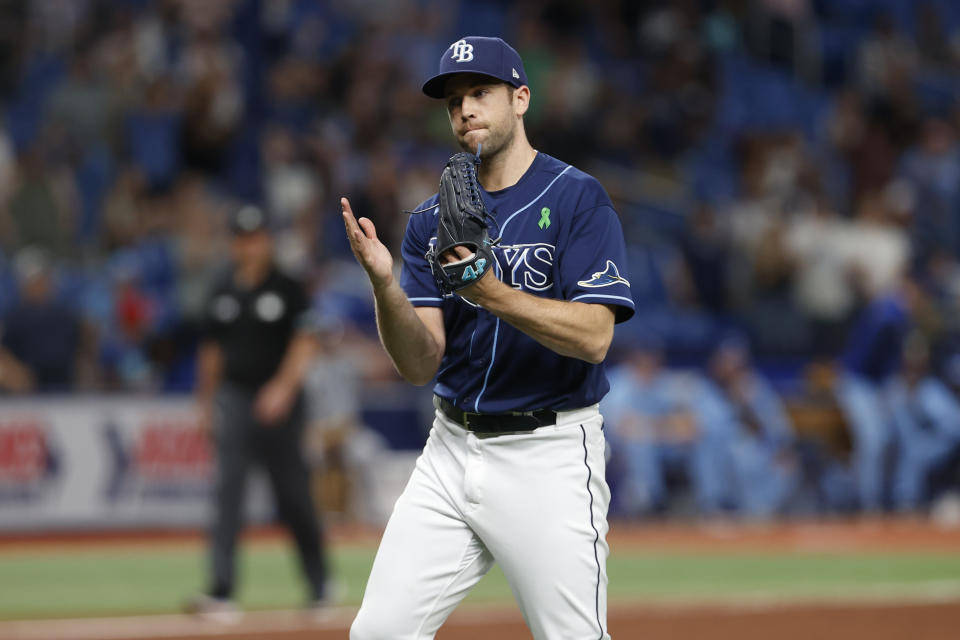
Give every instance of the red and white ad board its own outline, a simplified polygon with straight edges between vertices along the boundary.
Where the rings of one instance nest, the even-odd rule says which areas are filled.
[[[89,398],[8,398],[0,402],[0,531],[28,531],[64,528],[202,527],[208,525],[213,472],[211,443],[196,427],[193,405],[189,398],[140,399],[103,397]],[[251,521],[261,521],[269,517],[271,505],[261,476],[251,479],[248,512]]]

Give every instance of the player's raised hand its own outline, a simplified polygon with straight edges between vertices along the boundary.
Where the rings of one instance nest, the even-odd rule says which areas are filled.
[[[375,226],[370,219],[362,217],[358,220],[354,217],[348,198],[341,198],[342,215],[347,236],[356,259],[363,266],[375,287],[384,286],[390,283],[393,277],[393,260],[389,251],[377,237]]]

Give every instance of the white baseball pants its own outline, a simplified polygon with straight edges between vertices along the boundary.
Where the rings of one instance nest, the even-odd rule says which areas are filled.
[[[525,433],[478,437],[437,412],[427,443],[386,527],[367,585],[362,605],[350,631],[350,640],[431,640],[455,607],[496,562],[500,564],[535,640],[609,640],[606,623],[609,489],[605,481],[604,438],[597,406],[583,409],[559,413],[557,424]]]

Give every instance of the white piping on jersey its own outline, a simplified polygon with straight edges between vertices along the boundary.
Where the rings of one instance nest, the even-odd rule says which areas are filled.
[[[417,297],[413,298],[407,298],[411,302],[442,302],[442,298],[426,297]]]
[[[474,328],[471,334],[469,343],[468,354],[468,358],[473,359],[473,347],[474,345],[478,322],[476,320],[474,323]],[[479,314],[476,315],[479,316]]]
[[[492,344],[492,348],[490,362],[484,377],[483,385],[475,400],[474,408],[476,412],[479,412],[479,402],[487,387],[489,378],[495,358],[496,352],[496,345],[499,332],[500,318],[496,316],[495,331]],[[496,259],[494,261],[494,270],[495,274],[498,278],[502,277],[502,269]],[[470,344],[471,354],[476,330],[476,324],[474,330],[471,336]]]
[[[528,203],[509,216],[502,226],[500,228],[500,235],[503,236],[503,233],[509,223],[514,217],[528,208],[543,196],[553,185],[559,178],[571,168],[571,165],[567,165],[544,189],[544,190]]]
[[[606,295],[598,294],[581,294],[583,295],[576,296],[571,299],[571,301],[576,301],[585,298],[597,298],[612,299],[624,301],[629,302],[632,307],[635,303],[631,298],[623,296]]]
[[[478,394],[474,406],[475,412],[479,412],[479,402],[486,389],[495,358],[496,352],[497,341],[500,323],[500,318],[497,317],[495,326],[495,330],[490,361],[487,371],[484,377],[484,381],[482,389]]]
[[[474,410],[479,413],[479,403],[487,387],[489,379],[495,359],[497,340],[499,332],[500,318],[497,316],[490,360],[484,379],[483,386],[478,394],[474,404]],[[532,205],[546,193],[560,177],[570,169],[572,165],[567,165],[539,194],[528,203],[509,216],[499,230],[501,238],[506,227],[515,216],[527,209]],[[495,271],[499,269],[499,265],[495,260]]]

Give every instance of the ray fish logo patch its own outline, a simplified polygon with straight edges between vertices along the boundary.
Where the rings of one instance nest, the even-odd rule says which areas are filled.
[[[580,286],[596,288],[608,286],[616,284],[624,284],[629,286],[629,282],[619,274],[618,268],[611,260],[607,260],[605,270],[601,272],[595,272],[589,280],[584,280],[577,282]]]

